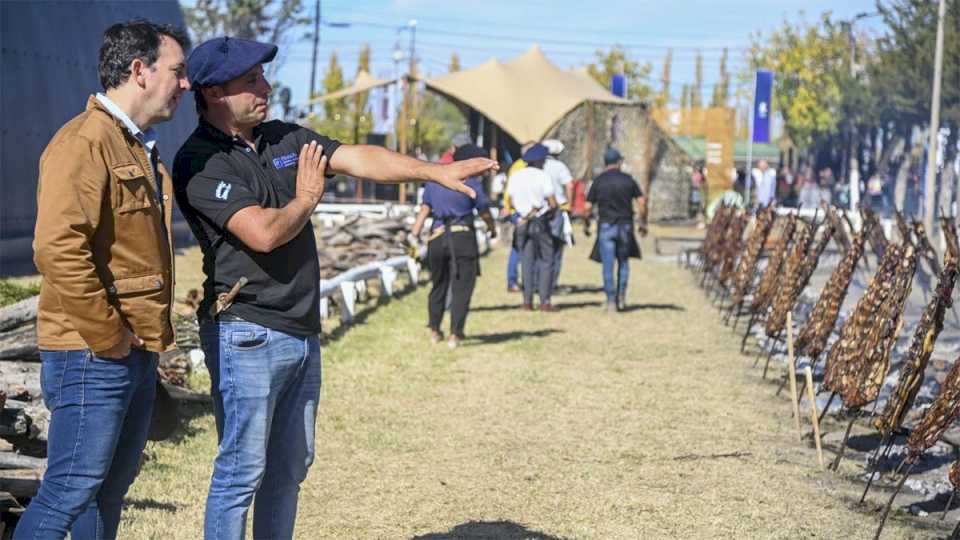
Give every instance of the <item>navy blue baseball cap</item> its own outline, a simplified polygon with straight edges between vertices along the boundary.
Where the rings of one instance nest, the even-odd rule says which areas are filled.
[[[612,147],[608,147],[605,151],[603,157],[605,165],[610,165],[618,162],[623,160],[621,153],[616,149]]]
[[[203,87],[223,84],[243,75],[256,65],[272,61],[279,50],[276,45],[238,38],[218,37],[206,41],[194,48],[187,59],[188,76],[192,86]]]
[[[530,163],[545,159],[549,152],[545,145],[538,143],[530,147],[527,151],[523,153],[522,158],[525,162]]]

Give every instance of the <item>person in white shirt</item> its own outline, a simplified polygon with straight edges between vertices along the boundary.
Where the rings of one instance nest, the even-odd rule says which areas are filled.
[[[533,309],[534,282],[536,283],[540,298],[540,310],[547,312],[557,311],[550,302],[552,283],[552,266],[554,247],[554,240],[550,233],[550,218],[557,207],[553,180],[543,169],[548,152],[543,144],[535,144],[521,156],[528,166],[515,172],[510,178],[507,189],[514,210],[520,217],[517,227],[516,238],[517,248],[521,254],[521,264],[523,279],[523,289],[524,309],[529,311]]]
[[[777,186],[776,177],[776,170],[769,167],[767,160],[760,160],[757,165],[752,171],[752,175],[756,190],[757,204],[761,206],[768,206],[776,203],[776,190]]]
[[[554,139],[543,140],[543,145],[547,147],[549,154],[544,164],[543,169],[552,179],[554,186],[554,193],[559,209],[551,220],[550,229],[554,239],[554,254],[552,264],[552,292],[556,292],[561,268],[565,244],[572,244],[572,227],[569,216],[570,203],[573,199],[574,184],[572,175],[567,165],[556,157],[565,149],[561,141]]]

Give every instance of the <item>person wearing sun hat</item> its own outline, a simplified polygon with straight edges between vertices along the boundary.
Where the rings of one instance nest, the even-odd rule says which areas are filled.
[[[254,500],[253,538],[293,538],[299,489],[314,458],[315,425],[321,384],[319,285],[320,279],[316,242],[310,218],[324,192],[326,175],[339,173],[380,183],[434,182],[473,198],[476,192],[462,181],[497,167],[494,161],[479,157],[446,165],[424,162],[376,146],[343,144],[299,125],[267,119],[271,89],[261,64],[272,61],[278,52],[276,45],[229,37],[216,37],[197,46],[186,60],[199,115],[199,125],[177,154],[173,175],[177,201],[203,252],[204,297],[198,310],[201,344],[209,372],[219,444],[206,505],[204,536],[208,539],[242,539],[248,510]],[[245,283],[228,308],[216,309],[217,299],[239,283]]]

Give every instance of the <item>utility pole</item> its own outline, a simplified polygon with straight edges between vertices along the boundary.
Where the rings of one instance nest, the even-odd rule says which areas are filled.
[[[939,142],[939,126],[941,91],[945,11],[946,7],[946,0],[939,0],[938,18],[936,40],[931,110],[930,132],[927,157],[927,166],[925,182],[925,200],[924,223],[927,231],[932,234],[934,225],[935,205],[935,184],[937,168],[937,153]]]
[[[311,70],[310,86],[309,101],[310,99],[309,111],[313,113],[313,106],[312,99],[314,98],[315,92],[317,61],[320,33],[321,9],[321,0],[316,0],[315,5],[315,19],[314,24],[313,47]]]
[[[416,119],[416,83],[414,79],[416,75],[415,42],[415,33],[417,21],[415,19],[411,19],[406,27],[411,30],[409,67],[407,79],[407,87],[401,109],[401,123],[399,133],[400,145],[400,153],[406,154],[409,149],[408,130],[410,122],[410,118]],[[406,192],[407,184],[403,183],[399,185],[399,201],[401,204],[406,202]],[[398,28],[398,33],[405,28],[404,27]],[[396,60],[399,49],[395,53]],[[417,126],[414,133],[417,134]]]
[[[415,46],[415,37],[417,21],[414,19],[409,21],[408,26],[411,31],[409,61],[409,66],[410,82],[408,88],[410,95],[410,106],[412,122],[414,127],[414,139],[413,137],[414,149],[419,141],[419,132],[417,98],[416,90],[417,86],[416,80],[417,74],[417,68]]]

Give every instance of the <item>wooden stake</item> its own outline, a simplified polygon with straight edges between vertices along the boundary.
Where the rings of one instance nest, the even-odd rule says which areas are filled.
[[[796,373],[795,358],[794,354],[792,328],[792,313],[788,311],[786,321],[788,361],[789,381],[792,399],[793,413],[796,425],[798,436],[802,441],[802,433],[801,429],[799,408],[797,396]]]
[[[821,468],[824,468],[824,462],[823,453],[821,445],[821,439],[819,421],[817,407],[813,387],[812,371],[809,366],[804,366],[804,372],[807,389],[808,397],[811,407],[811,421],[813,425],[814,433],[814,437],[818,458],[818,462]]]

